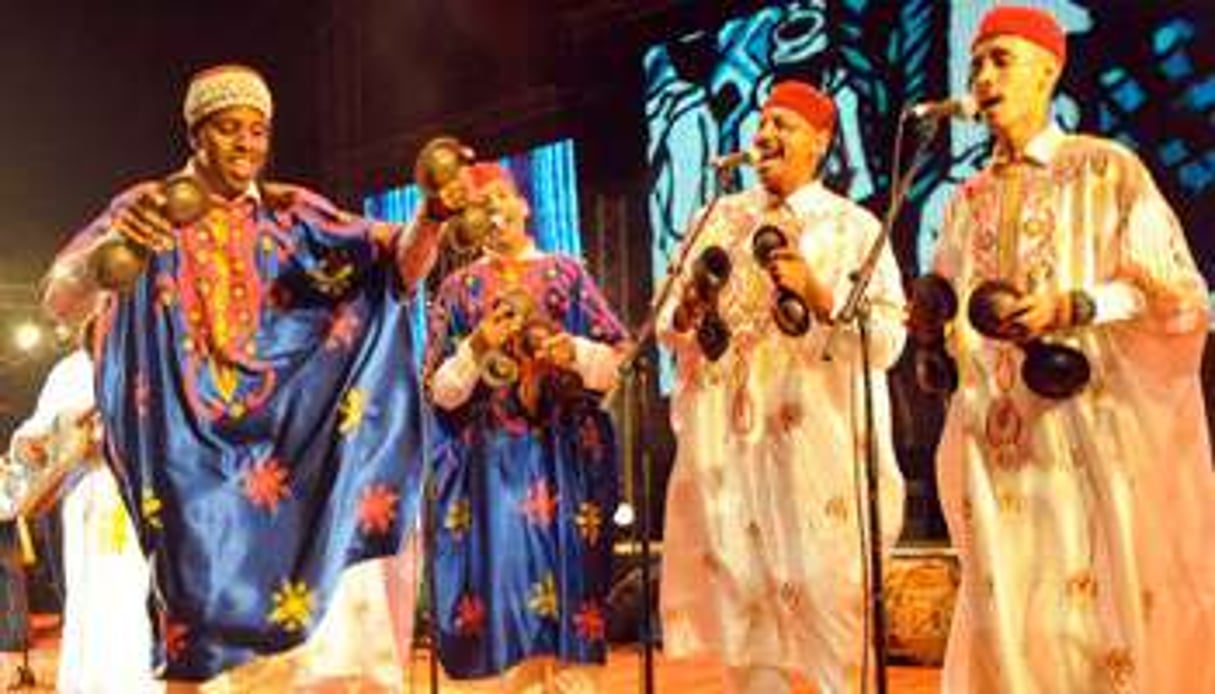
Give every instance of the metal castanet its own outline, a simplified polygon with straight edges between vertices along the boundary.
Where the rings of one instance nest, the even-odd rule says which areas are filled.
[[[1022,380],[1031,391],[1045,398],[1058,400],[1072,397],[1086,387],[1091,378],[1091,367],[1088,359],[1080,350],[1066,345],[1041,339],[1022,339],[1014,333],[1010,334],[1003,326],[1014,314],[1022,293],[1011,283],[1001,280],[990,280],[982,283],[972,291],[968,304],[968,318],[975,329],[982,335],[994,339],[1014,342],[1022,348],[1024,355],[1021,370]]]
[[[89,271],[97,285],[105,289],[123,292],[128,291],[143,272],[150,256],[150,251],[141,245],[131,242],[125,237],[118,234],[110,234],[100,242],[89,258]]]
[[[89,270],[99,287],[122,292],[128,291],[143,272],[151,255],[151,250],[119,233],[111,232],[98,245],[90,257]],[[137,201],[132,204],[152,204],[156,208],[149,211],[164,217],[175,229],[196,223],[210,208],[210,197],[203,183],[195,176],[183,172],[168,177],[160,183],[160,194],[163,199],[157,204]]]
[[[752,237],[752,253],[758,264],[768,272],[776,285],[776,295],[772,313],[774,321],[780,330],[787,335],[795,337],[807,334],[812,323],[812,313],[804,300],[797,292],[779,283],[774,272],[773,255],[776,251],[788,247],[790,243],[788,236],[778,227],[771,225],[763,225],[756,230]]]
[[[498,311],[503,304],[508,307],[509,315],[520,322],[520,327],[502,346],[490,350],[481,357],[480,378],[487,386],[495,388],[513,386],[529,396],[527,400],[536,401],[542,388],[546,388],[557,401],[566,402],[579,396],[586,390],[581,376],[575,371],[541,362],[542,347],[549,338],[559,333],[559,328],[539,312],[531,295],[520,288],[506,292],[494,300],[492,311]]]
[[[917,385],[926,392],[934,394],[945,394],[954,392],[960,383],[956,362],[945,349],[945,330],[957,315],[959,304],[957,296],[948,280],[938,274],[930,273],[913,279],[909,289],[909,301],[908,331],[915,346],[914,359],[915,374]]]
[[[443,239],[450,250],[460,255],[474,255],[480,253],[495,231],[495,224],[483,200],[472,198],[465,187],[458,184],[466,168],[475,163],[475,152],[455,137],[444,135],[432,139],[424,145],[417,158],[414,174],[415,181],[426,197],[432,216],[443,220]]]
[[[488,386],[495,388],[514,385],[518,380],[521,369],[514,338],[504,344],[488,351],[482,357],[480,363],[480,379]],[[530,321],[535,312],[535,301],[524,289],[514,289],[495,297],[492,303],[490,313],[495,313],[505,308],[508,317],[518,322],[521,327]]]
[[[496,229],[488,210],[484,205],[476,202],[471,202],[445,222],[443,236],[450,248],[455,252],[461,254],[475,254],[480,253]]]
[[[210,196],[204,185],[197,177],[187,174],[179,174],[166,178],[162,183],[162,193],[164,197],[163,214],[176,227],[186,226],[195,222],[204,216],[210,207]]]
[[[673,327],[680,332],[695,330],[697,342],[706,358],[714,362],[722,356],[730,344],[731,332],[718,310],[718,297],[732,274],[732,262],[728,253],[721,246],[711,245],[706,247],[692,264],[690,281],[679,305],[673,314]]]
[[[414,173],[415,181],[425,195],[429,197],[438,197],[444,188],[459,177],[463,169],[475,161],[475,155],[472,149],[453,136],[444,135],[429,140],[423,147],[418,156]]]

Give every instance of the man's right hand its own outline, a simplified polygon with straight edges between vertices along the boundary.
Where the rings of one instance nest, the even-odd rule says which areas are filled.
[[[160,252],[171,250],[175,245],[174,227],[165,214],[165,195],[159,190],[150,190],[139,194],[133,201],[122,206],[115,211],[110,222],[110,229],[134,245],[152,252]]]
[[[471,336],[473,350],[479,356],[490,350],[498,349],[517,333],[522,328],[524,320],[509,302],[501,302],[482,320]]]
[[[468,206],[470,201],[469,186],[463,173],[439,188],[433,197],[438,209],[445,211],[448,217]]]

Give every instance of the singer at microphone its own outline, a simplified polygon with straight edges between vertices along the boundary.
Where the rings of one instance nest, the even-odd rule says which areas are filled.
[[[878,553],[890,550],[903,515],[901,474],[895,458],[886,373],[900,355],[904,342],[902,282],[892,247],[884,246],[867,291],[869,303],[863,354],[859,327],[840,333],[847,347],[831,362],[819,358],[829,331],[827,320],[848,293],[857,261],[868,256],[882,224],[866,208],[829,188],[822,179],[823,165],[835,143],[839,114],[830,94],[807,82],[785,79],[777,82],[759,107],[752,138],[713,164],[755,164],[745,189],[715,199],[695,213],[684,236],[686,261],[715,245],[730,258],[730,277],[719,281],[726,263],[706,257],[707,283],[721,288],[712,305],[691,307],[675,326],[677,308],[696,285],[694,271],[676,278],[675,297],[656,318],[659,339],[676,351],[676,398],[669,408],[678,444],[666,509],[660,609],[664,624],[663,653],[677,659],[711,652],[731,666],[714,691],[789,692],[803,672],[813,672],[824,685],[847,682],[854,657],[869,650],[865,619],[834,620],[823,612],[819,597],[864,607],[871,596],[851,569],[864,564],[865,543],[857,542],[853,530],[871,537]],[[808,511],[821,514],[823,490],[851,490],[857,442],[872,435],[875,446],[865,445],[882,493],[869,495],[879,512],[845,492],[828,503],[828,522],[840,532],[806,532],[796,520]],[[755,565],[780,577],[794,599],[774,598],[766,580],[746,580]],[[748,640],[732,638],[740,610],[765,638]],[[856,417],[862,380],[874,386],[872,417]],[[812,469],[813,480],[790,482],[789,470]],[[722,452],[729,452],[727,483],[721,483]],[[839,561],[807,562],[804,557],[829,557]],[[883,528],[879,518],[890,518],[893,524]],[[863,421],[864,437],[852,426]]]
[[[716,170],[727,170],[743,166],[748,166],[752,165],[756,162],[758,157],[753,149],[745,149],[716,157],[710,160],[709,166]]]
[[[980,114],[980,109],[977,101],[971,94],[960,96],[938,101],[925,101],[911,106],[908,112],[914,119],[933,119],[956,118],[963,120],[976,120]]]

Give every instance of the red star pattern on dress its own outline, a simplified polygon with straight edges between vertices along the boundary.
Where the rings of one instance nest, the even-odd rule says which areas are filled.
[[[356,333],[360,325],[359,317],[353,308],[348,304],[343,304],[334,311],[324,345],[327,350],[335,350],[340,347],[349,349],[353,345]]]
[[[137,414],[141,419],[146,417],[148,413],[150,398],[150,388],[146,373],[141,372],[136,377],[134,385],[134,398]]]
[[[600,461],[603,444],[601,433],[598,427],[594,421],[588,418],[579,426],[579,437],[583,449],[591,454],[588,458],[595,463]]]
[[[541,479],[533,483],[528,492],[527,496],[520,505],[521,512],[535,525],[546,526],[553,522],[558,508],[559,496],[552,494],[547,480]]]
[[[606,621],[602,610],[595,602],[584,602],[572,619],[579,637],[587,641],[601,641],[605,638],[606,628]]]
[[[244,494],[252,504],[276,512],[279,502],[289,494],[289,488],[287,482],[288,472],[278,458],[270,457],[253,464],[245,474],[244,483]]]
[[[160,620],[160,630],[166,657],[170,661],[179,660],[184,653],[188,644],[189,627],[184,623],[173,621],[166,615],[162,614]]]
[[[363,492],[359,501],[357,514],[359,526],[362,532],[366,534],[382,534],[388,532],[396,518],[396,505],[401,497],[387,484],[370,484]]]
[[[267,301],[267,306],[272,310],[281,311],[290,307],[292,303],[293,299],[292,293],[282,281],[273,284],[270,289]]]
[[[456,615],[454,621],[457,633],[463,636],[473,636],[482,632],[484,626],[486,611],[483,601],[477,596],[469,594],[460,598],[456,607]]]

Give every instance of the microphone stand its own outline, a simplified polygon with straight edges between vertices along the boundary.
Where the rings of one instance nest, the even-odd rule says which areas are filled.
[[[428,682],[430,694],[437,694],[439,690],[439,655],[441,631],[439,624],[439,607],[437,602],[436,560],[437,538],[437,518],[438,508],[436,474],[437,461],[433,459],[428,447],[424,447],[425,458],[428,462],[424,471],[423,500],[424,572],[424,581],[428,607],[428,639],[430,643],[428,665]],[[424,411],[422,415],[421,438],[424,446],[429,446],[429,436],[426,430],[431,426]]]
[[[21,649],[21,662],[17,663],[9,681],[0,684],[0,688],[9,691],[22,690],[38,686],[34,671],[30,664],[30,652],[33,647],[33,629],[29,604],[25,560],[19,556],[15,561],[17,571],[9,572],[13,583],[20,582],[20,587],[12,591],[20,596],[19,605],[10,605],[6,618],[13,620],[21,617],[25,624],[23,643]],[[24,554],[20,547],[27,541],[29,531],[24,516],[19,516],[9,521],[13,529],[13,542],[18,546],[16,554]],[[33,543],[29,541],[30,554],[33,555]],[[16,614],[19,609],[23,614]]]
[[[426,387],[424,383],[424,367],[419,370],[416,394],[421,422],[419,439],[423,454],[423,475],[421,513],[423,589],[426,597],[427,638],[429,642],[428,675],[428,690],[430,694],[439,694],[440,629],[437,584],[436,554],[437,550],[438,515],[437,458],[431,450],[431,427],[436,425],[428,411]],[[424,315],[429,317],[433,290],[429,279],[438,272],[438,277],[443,278],[449,269],[442,264],[445,260],[440,249],[440,256],[426,277],[419,281],[419,286],[414,289],[418,294],[416,298],[424,303]]]
[[[428,405],[424,375],[420,369],[418,374],[417,395],[421,415],[420,440],[424,462],[421,507],[423,543],[422,581],[427,601],[427,639],[429,643],[428,674],[428,690],[430,694],[437,694],[440,690],[440,644],[441,634],[437,587],[437,541],[439,529],[438,514],[437,458],[431,450],[432,427],[438,425]],[[423,302],[425,316],[430,317],[433,298],[441,281],[459,267],[447,251],[447,242],[442,240],[437,251],[438,255],[433,266],[416,288],[418,299]]]
[[[637,444],[644,444],[644,435],[636,432],[650,420],[650,412],[648,394],[651,365],[645,356],[651,343],[655,340],[658,316],[671,297],[676,279],[684,273],[690,253],[716,209],[722,193],[728,186],[731,167],[720,166],[716,168],[716,188],[692,230],[684,240],[674,262],[669,268],[642,324],[634,333],[634,343],[618,365],[619,385],[603,397],[603,402],[610,402],[618,392],[624,392],[625,400],[622,416],[624,420],[624,469],[631,471],[637,461]],[[651,541],[652,514],[651,507],[652,461],[650,447],[641,445],[639,489],[634,488],[634,504],[640,508],[633,534],[635,538],[640,535],[642,613],[639,622],[638,635],[642,649],[642,691],[646,694],[655,692],[652,593]]]
[[[900,173],[902,140],[909,111],[905,109],[898,120],[891,178],[893,185],[887,210],[883,218],[880,231],[867,252],[860,266],[849,275],[852,285],[849,294],[831,324],[821,355],[822,361],[832,361],[833,348],[843,326],[855,323],[859,337],[862,372],[863,413],[865,432],[863,470],[857,470],[865,476],[868,525],[861,525],[862,534],[867,540],[868,559],[863,573],[869,596],[866,628],[874,657],[874,674],[878,694],[886,694],[888,690],[887,669],[888,657],[886,646],[887,634],[883,577],[882,537],[872,376],[871,372],[869,329],[870,307],[866,294],[912,182],[924,159],[918,155],[906,172]],[[937,121],[931,118],[922,122],[927,125],[922,134],[923,141],[930,141],[936,132]],[[867,674],[870,649],[866,647],[862,660],[862,673],[867,691],[869,681]]]

